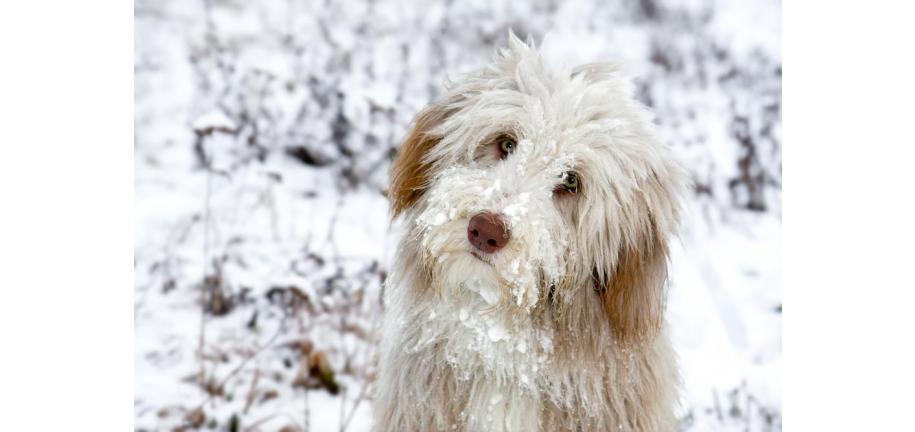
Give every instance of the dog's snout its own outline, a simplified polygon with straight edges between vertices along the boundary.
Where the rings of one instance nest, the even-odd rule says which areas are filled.
[[[510,239],[510,234],[506,226],[505,221],[502,215],[489,212],[485,212],[476,215],[470,219],[467,230],[468,241],[477,249],[486,253],[495,253],[506,245]]]

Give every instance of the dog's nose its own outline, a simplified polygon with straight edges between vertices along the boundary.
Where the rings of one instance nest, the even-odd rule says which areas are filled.
[[[510,234],[506,227],[505,221],[502,215],[489,212],[485,212],[476,215],[470,219],[467,230],[468,241],[477,249],[486,253],[495,253],[506,245],[510,239]]]

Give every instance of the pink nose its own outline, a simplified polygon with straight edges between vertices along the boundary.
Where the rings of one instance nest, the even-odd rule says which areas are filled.
[[[468,241],[477,249],[485,253],[495,253],[506,245],[510,239],[510,234],[506,227],[504,219],[502,215],[488,212],[484,212],[476,215],[470,219],[467,230]]]

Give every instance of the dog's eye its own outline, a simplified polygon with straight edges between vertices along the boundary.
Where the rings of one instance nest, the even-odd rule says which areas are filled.
[[[513,137],[507,136],[502,136],[497,140],[499,147],[500,153],[500,157],[503,159],[513,152],[516,147],[516,143]]]
[[[580,182],[578,176],[572,172],[568,172],[563,175],[562,183],[557,187],[558,190],[574,194],[578,193],[580,186]]]

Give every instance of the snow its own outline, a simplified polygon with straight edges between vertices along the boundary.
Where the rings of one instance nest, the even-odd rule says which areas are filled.
[[[200,132],[204,132],[210,130],[218,130],[231,131],[236,129],[235,123],[223,113],[218,111],[214,111],[202,115],[193,122],[193,130]]]
[[[402,137],[412,116],[438,93],[443,79],[482,65],[505,40],[508,28],[544,40],[544,51],[570,65],[598,59],[622,60],[626,71],[638,77],[638,96],[654,110],[662,136],[687,164],[697,184],[679,243],[673,249],[667,320],[683,372],[682,430],[781,430],[781,260],[780,3],[760,0],[737,4],[716,0],[523,2],[485,1],[468,3],[375,1],[297,2],[195,2],[138,0],[135,4],[135,413],[137,430],[229,429],[234,417],[243,430],[370,430],[375,318],[381,313],[380,293],[400,227],[389,223],[388,203],[384,195],[391,147]],[[473,343],[493,344],[512,353],[551,351],[550,335],[510,339],[506,322],[485,321],[472,309],[437,311],[434,320],[449,319],[473,332]],[[481,308],[499,303],[498,292],[484,283],[476,285]],[[426,219],[432,225],[448,224],[458,215],[445,204]],[[517,277],[530,264],[519,259],[506,268]],[[319,372],[322,357],[334,376],[324,383]],[[210,311],[201,319],[203,288]],[[533,295],[512,291],[516,303]],[[191,414],[202,409],[202,424]]]

